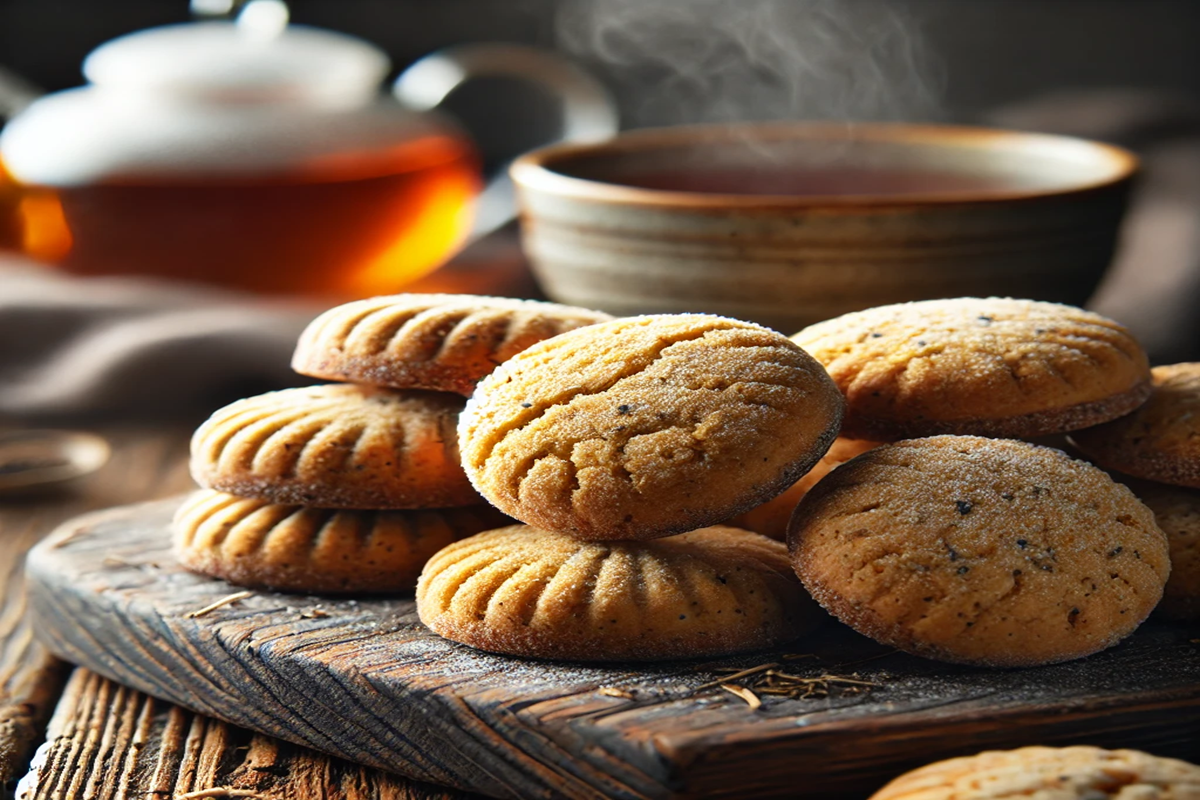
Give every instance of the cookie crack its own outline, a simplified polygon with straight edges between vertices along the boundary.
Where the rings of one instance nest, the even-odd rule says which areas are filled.
[[[650,351],[641,355],[645,360],[633,373],[619,375],[594,387],[576,386],[568,387],[558,394],[539,403],[533,404],[521,414],[514,416],[491,432],[487,445],[484,449],[490,454],[483,459],[482,465],[486,465],[492,454],[499,450],[510,435],[537,421],[553,408],[571,403],[577,399],[599,396],[611,390],[619,383],[644,372],[664,357],[667,351],[676,345],[701,339],[712,333],[727,328],[707,328],[700,331],[685,333],[669,339],[660,339]]]

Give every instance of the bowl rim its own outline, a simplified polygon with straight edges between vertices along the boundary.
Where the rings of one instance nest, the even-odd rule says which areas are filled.
[[[1092,193],[1130,182],[1140,168],[1139,157],[1122,147],[1078,137],[990,127],[896,122],[750,122],[684,125],[632,130],[600,142],[552,144],[532,151],[516,159],[510,167],[511,178],[519,188],[591,202],[644,206],[678,206],[692,208],[765,208],[808,209],[901,208],[1042,200]],[[849,129],[858,141],[938,144],[947,142],[957,147],[991,148],[1002,141],[1013,145],[1070,148],[1112,163],[1102,177],[1054,188],[1017,190],[989,189],[970,191],[889,194],[833,195],[737,194],[651,189],[573,176],[556,170],[553,165],[580,156],[615,154],[701,142],[743,138],[750,135],[759,140],[819,140],[845,136]]]

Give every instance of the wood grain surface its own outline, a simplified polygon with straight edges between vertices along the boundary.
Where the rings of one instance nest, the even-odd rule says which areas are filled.
[[[28,494],[0,496],[0,695],[0,787],[11,784],[22,774],[58,698],[69,669],[35,640],[26,613],[23,570],[25,552],[64,520],[91,509],[176,494],[191,484],[186,471],[187,431],[174,426],[148,434],[144,429],[116,428],[104,432],[113,444],[113,459],[98,472],[75,483]]]
[[[309,750],[198,715],[120,685],[82,668],[74,673],[49,728],[49,746],[43,749],[18,791],[16,800],[50,800],[54,798],[86,798],[92,800],[131,798],[246,797],[297,800],[469,800],[469,795],[422,785],[386,773],[317,754]]]
[[[1036,669],[996,671],[939,664],[886,650],[834,623],[790,653],[769,653],[702,664],[686,662],[640,667],[560,665],[489,656],[442,640],[419,625],[410,599],[340,600],[257,592],[198,616],[194,613],[230,595],[236,587],[179,569],[170,555],[168,522],[176,500],[103,512],[67,525],[33,551],[29,563],[30,599],[38,631],[54,652],[139,689],[198,711],[352,760],[426,780],[502,797],[648,798],[793,796],[862,798],[905,769],[943,757],[1030,744],[1088,743],[1195,759],[1200,753],[1200,630],[1151,622],[1124,644],[1085,660]],[[771,661],[799,677],[852,676],[871,685],[798,699],[762,695],[759,709],[719,686],[723,669],[743,669]]]
[[[60,523],[87,510],[180,493],[193,486],[187,471],[187,444],[192,424],[151,427],[108,427],[99,431],[113,443],[113,458],[100,471],[76,483],[40,493],[0,497],[0,797],[6,797],[20,778],[21,798],[65,800],[115,798],[154,800],[205,792],[212,797],[246,796],[306,800],[466,800],[464,793],[426,785],[353,764],[192,713],[164,701],[155,700],[82,669],[71,672],[72,666],[52,656],[32,634],[22,575],[25,552]],[[30,759],[50,720],[50,731],[31,770]]]

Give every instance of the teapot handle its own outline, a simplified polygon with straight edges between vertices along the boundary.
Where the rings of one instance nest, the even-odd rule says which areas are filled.
[[[516,44],[467,44],[442,49],[420,59],[400,74],[393,86],[393,93],[403,105],[418,111],[428,111],[439,105],[461,84],[478,77],[500,77],[521,79],[545,88],[560,101],[563,115],[561,140],[576,142],[600,141],[614,135],[618,129],[618,117],[615,102],[602,84],[571,62],[548,51]],[[477,201],[476,221],[470,238],[477,238],[503,225],[516,216],[515,192],[507,170],[500,170],[484,189]]]

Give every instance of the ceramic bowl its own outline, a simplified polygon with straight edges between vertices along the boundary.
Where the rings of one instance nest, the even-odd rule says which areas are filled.
[[[846,312],[894,302],[953,296],[1011,296],[1083,304],[1095,289],[1112,257],[1137,161],[1132,154],[1112,146],[1066,137],[976,128],[898,124],[843,125],[790,123],[684,127],[632,132],[600,144],[552,146],[518,159],[512,170],[522,209],[523,242],[539,283],[552,299],[623,315],[663,312],[711,312],[760,322],[787,333]]]

